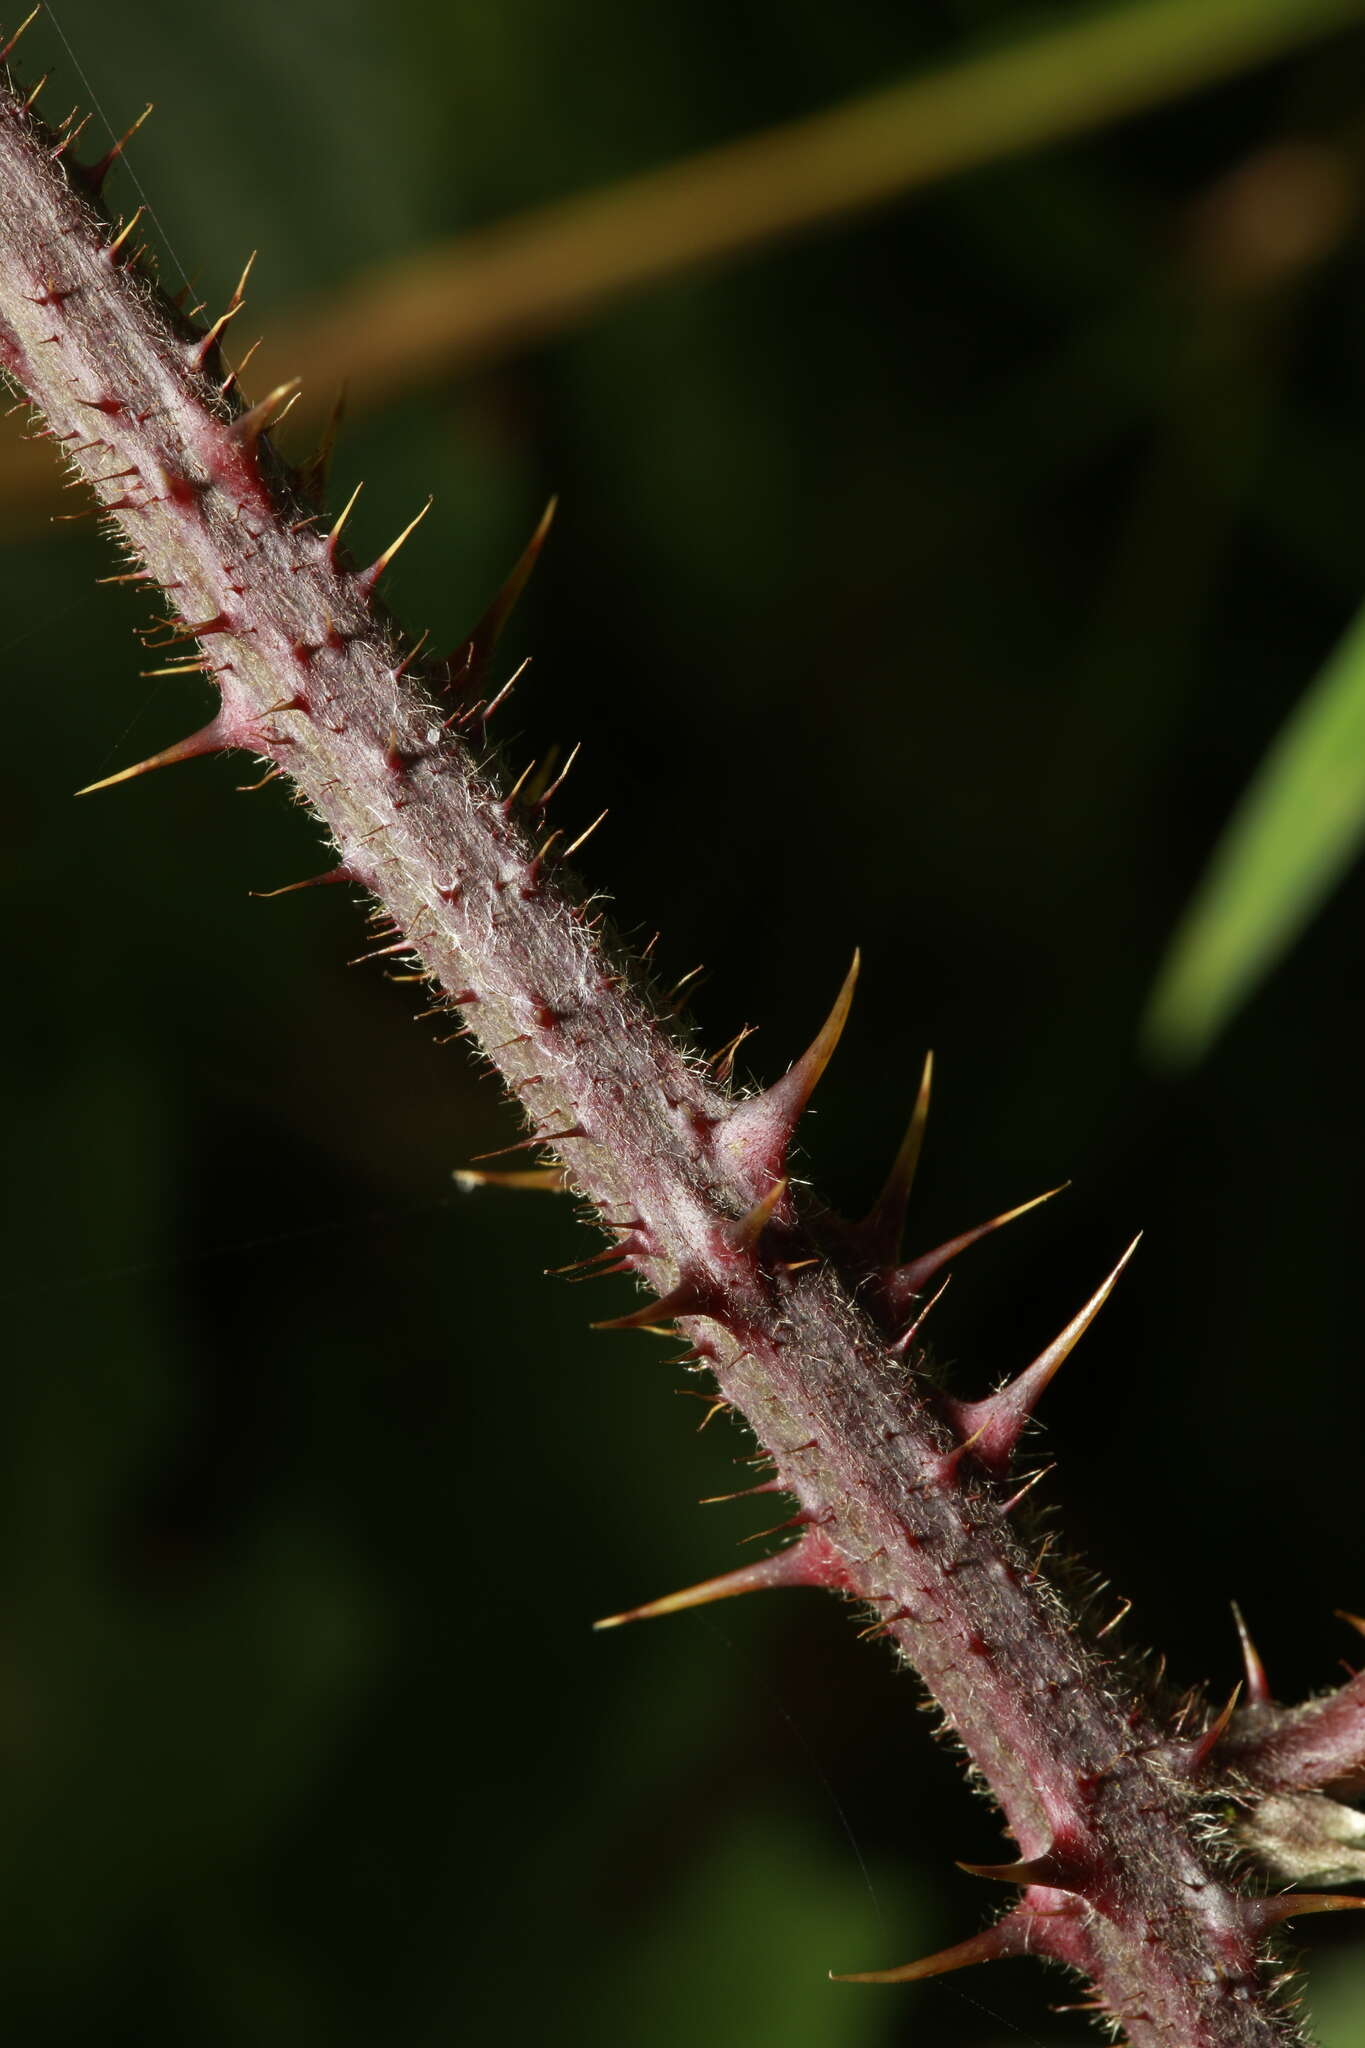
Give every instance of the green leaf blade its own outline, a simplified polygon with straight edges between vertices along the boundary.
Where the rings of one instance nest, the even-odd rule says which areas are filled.
[[[1363,609],[1273,742],[1220,839],[1159,971],[1141,1029],[1146,1048],[1163,1065],[1187,1065],[1197,1061],[1299,936],[1365,842],[1365,613]]]

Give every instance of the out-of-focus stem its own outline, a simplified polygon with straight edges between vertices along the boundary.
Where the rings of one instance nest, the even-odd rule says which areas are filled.
[[[353,410],[379,405],[406,389],[490,360],[580,323],[621,296],[881,205],[961,171],[1073,136],[1188,92],[1365,17],[1365,0],[1146,0],[1044,25],[1031,34],[794,121],[491,226],[366,273],[338,293],[278,320],[254,367],[262,386],[299,373],[306,383],[297,418],[322,417],[343,382]],[[25,449],[0,451],[0,498],[29,508],[52,497],[51,471]]]

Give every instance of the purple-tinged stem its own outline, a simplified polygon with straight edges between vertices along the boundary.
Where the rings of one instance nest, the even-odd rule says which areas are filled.
[[[1365,1797],[1365,1673],[1359,1673],[1330,1695],[1291,1708],[1259,1704],[1234,1717],[1220,1753],[1220,1762],[1260,1792],[1269,1793],[1322,1790],[1342,1800]]]
[[[617,1326],[676,1322],[765,1450],[805,1532],[766,1577],[831,1585],[857,1600],[919,1674],[1001,1809],[1018,1856],[992,1871],[1017,1889],[1004,1932],[967,1953],[1037,1953],[1076,1967],[1135,2048],[1269,2048],[1302,2038],[1267,1990],[1259,1957],[1267,1904],[1243,1895],[1200,1843],[1189,1771],[1029,1559],[1008,1520],[1005,1465],[1029,1405],[1006,1394],[970,1409],[983,1463],[899,1342],[895,1289],[879,1288],[850,1231],[832,1253],[827,1227],[800,1209],[783,1177],[794,1125],[832,1049],[852,985],[808,1054],[766,1096],[736,1101],[684,1055],[639,978],[597,933],[580,898],[488,774],[475,647],[447,666],[406,656],[373,588],[391,549],[366,570],[351,566],[336,529],[322,531],[264,435],[289,386],[244,414],[215,354],[135,269],[54,138],[9,89],[0,98],[0,362],[42,415],[52,440],[91,487],[135,568],[204,647],[221,706],[205,730],[162,758],[244,747],[290,778],[335,842],[339,867],[383,904],[395,935],[497,1066],[532,1128],[523,1150],[552,1148],[653,1300]]]

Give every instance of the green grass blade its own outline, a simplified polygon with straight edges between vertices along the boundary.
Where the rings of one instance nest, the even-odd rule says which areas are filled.
[[[1200,1057],[1309,921],[1365,841],[1365,616],[1362,611],[1271,745],[1216,848],[1160,969],[1142,1028],[1148,1050],[1164,1064],[1187,1064]]]

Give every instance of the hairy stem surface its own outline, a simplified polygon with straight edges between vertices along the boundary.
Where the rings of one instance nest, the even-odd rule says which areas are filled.
[[[165,758],[245,747],[290,777],[338,848],[339,874],[370,891],[390,918],[380,946],[419,963],[497,1066],[531,1127],[528,1149],[551,1148],[654,1304],[622,1322],[675,1324],[769,1455],[802,1535],[768,1567],[770,1580],[826,1584],[859,1601],[919,1674],[1001,1808],[1019,1859],[1000,1869],[1018,1900],[969,1956],[1034,1952],[1080,1969],[1104,2011],[1142,2048],[1253,2048],[1300,2038],[1263,1983],[1261,1940],[1286,1903],[1244,1896],[1200,1844],[1196,1808],[1203,1747],[1164,1738],[1029,1559],[1011,1528],[1008,1459],[1028,1404],[955,1408],[935,1392],[903,1332],[919,1275],[887,1271],[883,1231],[850,1231],[792,1198],[784,1163],[795,1125],[837,1029],[764,1096],[737,1101],[683,1052],[646,990],[490,777],[474,661],[425,665],[406,659],[373,590],[386,560],[358,570],[316,517],[262,432],[283,393],[244,414],[210,340],[181,319],[135,266],[91,202],[98,177],[69,167],[62,144],[7,90],[0,100],[0,363],[40,412],[53,439],[90,485],[132,561],[185,631],[174,647],[213,674],[222,700],[211,724]]]

